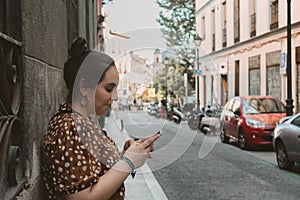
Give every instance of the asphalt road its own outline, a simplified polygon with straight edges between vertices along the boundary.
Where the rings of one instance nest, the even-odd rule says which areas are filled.
[[[271,148],[262,148],[249,151],[240,150],[234,141],[229,144],[222,144],[218,138],[218,135],[212,135],[204,136],[201,132],[193,131],[189,128],[185,122],[178,125],[173,122],[168,121],[149,116],[144,112],[124,112],[119,115],[124,123],[124,127],[131,136],[138,137],[143,137],[155,133],[158,129],[163,129],[163,134],[155,144],[156,151],[153,154],[154,158],[148,162],[156,178],[161,185],[169,200],[183,200],[230,199],[248,200],[259,199],[285,200],[300,199],[300,166],[296,165],[293,170],[289,171],[280,170],[276,165],[275,154]]]

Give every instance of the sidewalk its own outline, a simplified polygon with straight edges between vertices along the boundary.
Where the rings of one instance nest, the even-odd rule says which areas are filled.
[[[166,200],[168,199],[165,194],[160,185],[152,173],[146,162],[145,165],[137,170],[137,174],[133,180],[130,175],[125,181],[126,195],[125,193],[126,198],[124,199],[129,200]],[[109,136],[114,139],[120,150],[123,148],[124,141],[129,138],[125,130],[121,130],[121,123],[119,120],[115,120],[112,116],[105,118],[105,130],[107,130]]]

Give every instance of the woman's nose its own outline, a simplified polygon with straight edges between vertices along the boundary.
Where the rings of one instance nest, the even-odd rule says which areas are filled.
[[[113,101],[117,101],[118,99],[117,89],[115,88],[113,91],[111,99]]]

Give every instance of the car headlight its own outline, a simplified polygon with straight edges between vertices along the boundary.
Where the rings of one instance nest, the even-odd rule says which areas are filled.
[[[262,123],[258,121],[253,119],[248,118],[246,119],[246,123],[249,127],[250,126],[254,128],[265,128],[265,124]]]

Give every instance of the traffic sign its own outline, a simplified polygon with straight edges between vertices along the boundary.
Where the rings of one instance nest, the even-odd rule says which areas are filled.
[[[203,75],[202,74],[202,69],[194,69],[194,75],[199,76]]]
[[[287,54],[284,52],[282,53],[280,53],[280,74],[286,74],[286,58]]]

